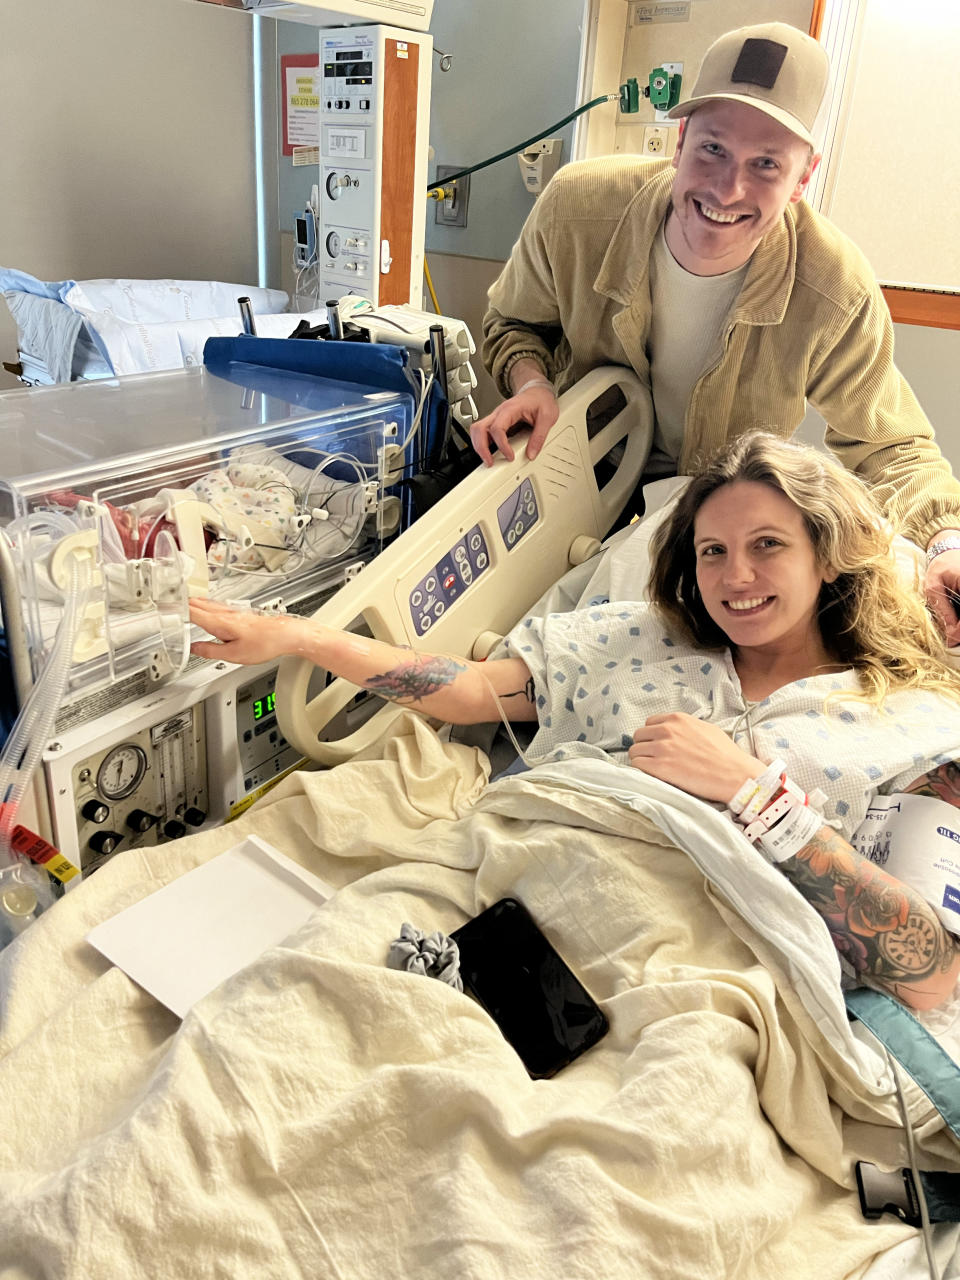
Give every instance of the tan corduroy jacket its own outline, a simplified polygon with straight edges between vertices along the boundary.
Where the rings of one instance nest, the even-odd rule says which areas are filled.
[[[939,529],[960,527],[960,487],[934,441],[932,427],[893,361],[894,335],[890,315],[870,267],[856,245],[802,201],[788,207],[781,223],[761,240],[722,336],[722,355],[698,380],[687,408],[679,472],[686,473],[728,439],[753,428],[791,437],[811,403],[828,424],[824,440],[841,461],[867,481],[897,526],[924,547]],[[647,343],[652,312],[648,273],[652,244],[669,207],[674,171],[669,161],[609,157],[565,165],[539,198],[500,277],[490,289],[482,349],[484,362],[506,396],[510,366],[524,356],[539,360],[561,391],[601,364],[626,364],[649,382]]]

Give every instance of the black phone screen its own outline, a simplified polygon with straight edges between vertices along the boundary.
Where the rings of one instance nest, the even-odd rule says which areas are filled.
[[[539,929],[525,907],[516,899],[504,898],[451,934],[459,947],[461,976],[465,988],[490,1014],[533,1078],[548,1078],[598,1041],[609,1027],[605,1015]]]

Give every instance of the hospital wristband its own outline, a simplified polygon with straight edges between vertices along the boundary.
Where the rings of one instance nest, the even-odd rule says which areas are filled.
[[[807,805],[803,806],[797,805],[774,828],[761,834],[757,842],[758,846],[771,863],[779,864],[795,856],[810,842],[825,823],[822,815]]]
[[[747,779],[728,803],[728,809],[745,824],[754,818],[783,786],[785,762],[775,758],[758,777]]]
[[[953,534],[944,534],[944,536],[936,538],[928,547],[926,553],[926,563],[929,565],[931,561],[941,554],[948,551],[960,549],[960,536]]]
[[[514,396],[518,396],[529,389],[539,386],[547,387],[555,395],[555,389],[552,383],[545,378],[533,378],[522,384],[522,386],[512,393]]]

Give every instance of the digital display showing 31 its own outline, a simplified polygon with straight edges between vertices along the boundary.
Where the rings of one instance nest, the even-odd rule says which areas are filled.
[[[259,698],[254,700],[253,705],[253,717],[255,722],[274,712],[275,708],[276,696],[275,692],[271,691],[265,698]]]

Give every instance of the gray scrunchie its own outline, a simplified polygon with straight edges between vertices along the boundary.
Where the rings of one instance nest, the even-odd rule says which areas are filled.
[[[427,935],[405,921],[401,928],[400,936],[391,942],[387,960],[388,967],[411,972],[438,979],[461,992],[463,988],[459,972],[459,950],[455,941],[437,930]]]

